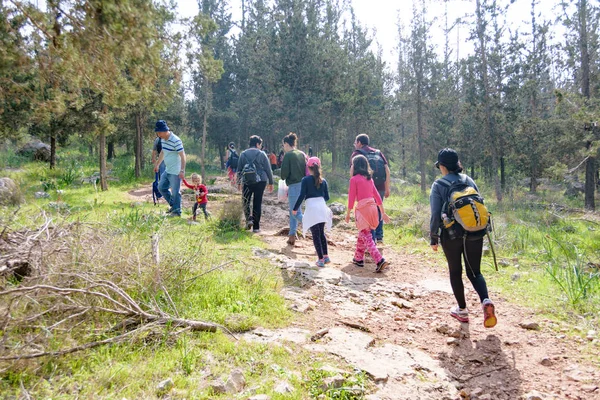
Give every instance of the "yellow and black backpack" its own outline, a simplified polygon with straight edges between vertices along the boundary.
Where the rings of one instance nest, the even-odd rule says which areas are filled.
[[[442,209],[449,217],[463,229],[467,237],[484,237],[490,226],[491,215],[484,203],[484,199],[475,188],[468,184],[465,175],[461,175],[457,181],[451,182],[443,178],[438,180],[439,183],[449,188],[447,199]]]

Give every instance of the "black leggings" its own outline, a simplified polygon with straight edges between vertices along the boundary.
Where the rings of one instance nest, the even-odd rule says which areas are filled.
[[[486,282],[480,270],[483,244],[483,238],[475,240],[468,240],[463,243],[463,239],[459,238],[452,240],[448,239],[447,232],[443,231],[441,241],[442,247],[448,263],[451,286],[455,297],[460,308],[466,308],[466,303],[462,278],[462,263],[461,257],[465,259],[465,267],[467,276],[479,296],[481,302],[488,297],[488,292]]]
[[[325,222],[319,223],[310,227],[311,232],[314,246],[317,252],[319,260],[323,259],[324,255],[328,255],[327,244],[327,240],[325,236]]]
[[[207,218],[208,220],[209,214],[206,208],[207,204],[208,203],[203,203],[201,204],[196,202],[193,207],[193,217],[194,221],[196,219],[197,211],[198,208],[201,208],[204,214],[206,220]]]
[[[263,196],[267,183],[265,180],[252,185],[248,185],[244,184],[242,193],[243,197],[243,205],[246,221],[252,221],[253,225],[253,229],[257,230],[260,229],[260,224],[262,209],[262,204]],[[252,197],[252,213],[250,207],[250,201]]]

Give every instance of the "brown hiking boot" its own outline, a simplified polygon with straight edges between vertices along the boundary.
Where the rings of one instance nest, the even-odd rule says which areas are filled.
[[[296,236],[294,235],[289,235],[288,237],[287,244],[294,246],[292,245],[294,245],[296,240]]]

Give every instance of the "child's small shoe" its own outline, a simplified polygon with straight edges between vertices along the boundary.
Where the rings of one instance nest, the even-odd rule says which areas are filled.
[[[325,256],[323,260],[324,263],[326,264],[331,263],[330,257],[329,256]]]
[[[389,266],[389,262],[384,259],[381,259],[377,264],[375,272],[379,273],[383,271],[385,268]]]
[[[325,265],[324,260],[317,260],[316,263],[317,266],[320,267],[324,267]]]
[[[360,267],[364,267],[364,260],[357,260],[353,258],[353,260],[352,261],[355,266]]]

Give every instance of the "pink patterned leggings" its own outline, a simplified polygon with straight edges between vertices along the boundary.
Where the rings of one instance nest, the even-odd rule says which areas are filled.
[[[357,239],[356,250],[354,255],[354,259],[359,261],[364,259],[365,251],[368,251],[376,263],[380,262],[382,258],[381,254],[378,250],[374,241],[370,230],[365,229],[359,232]]]

